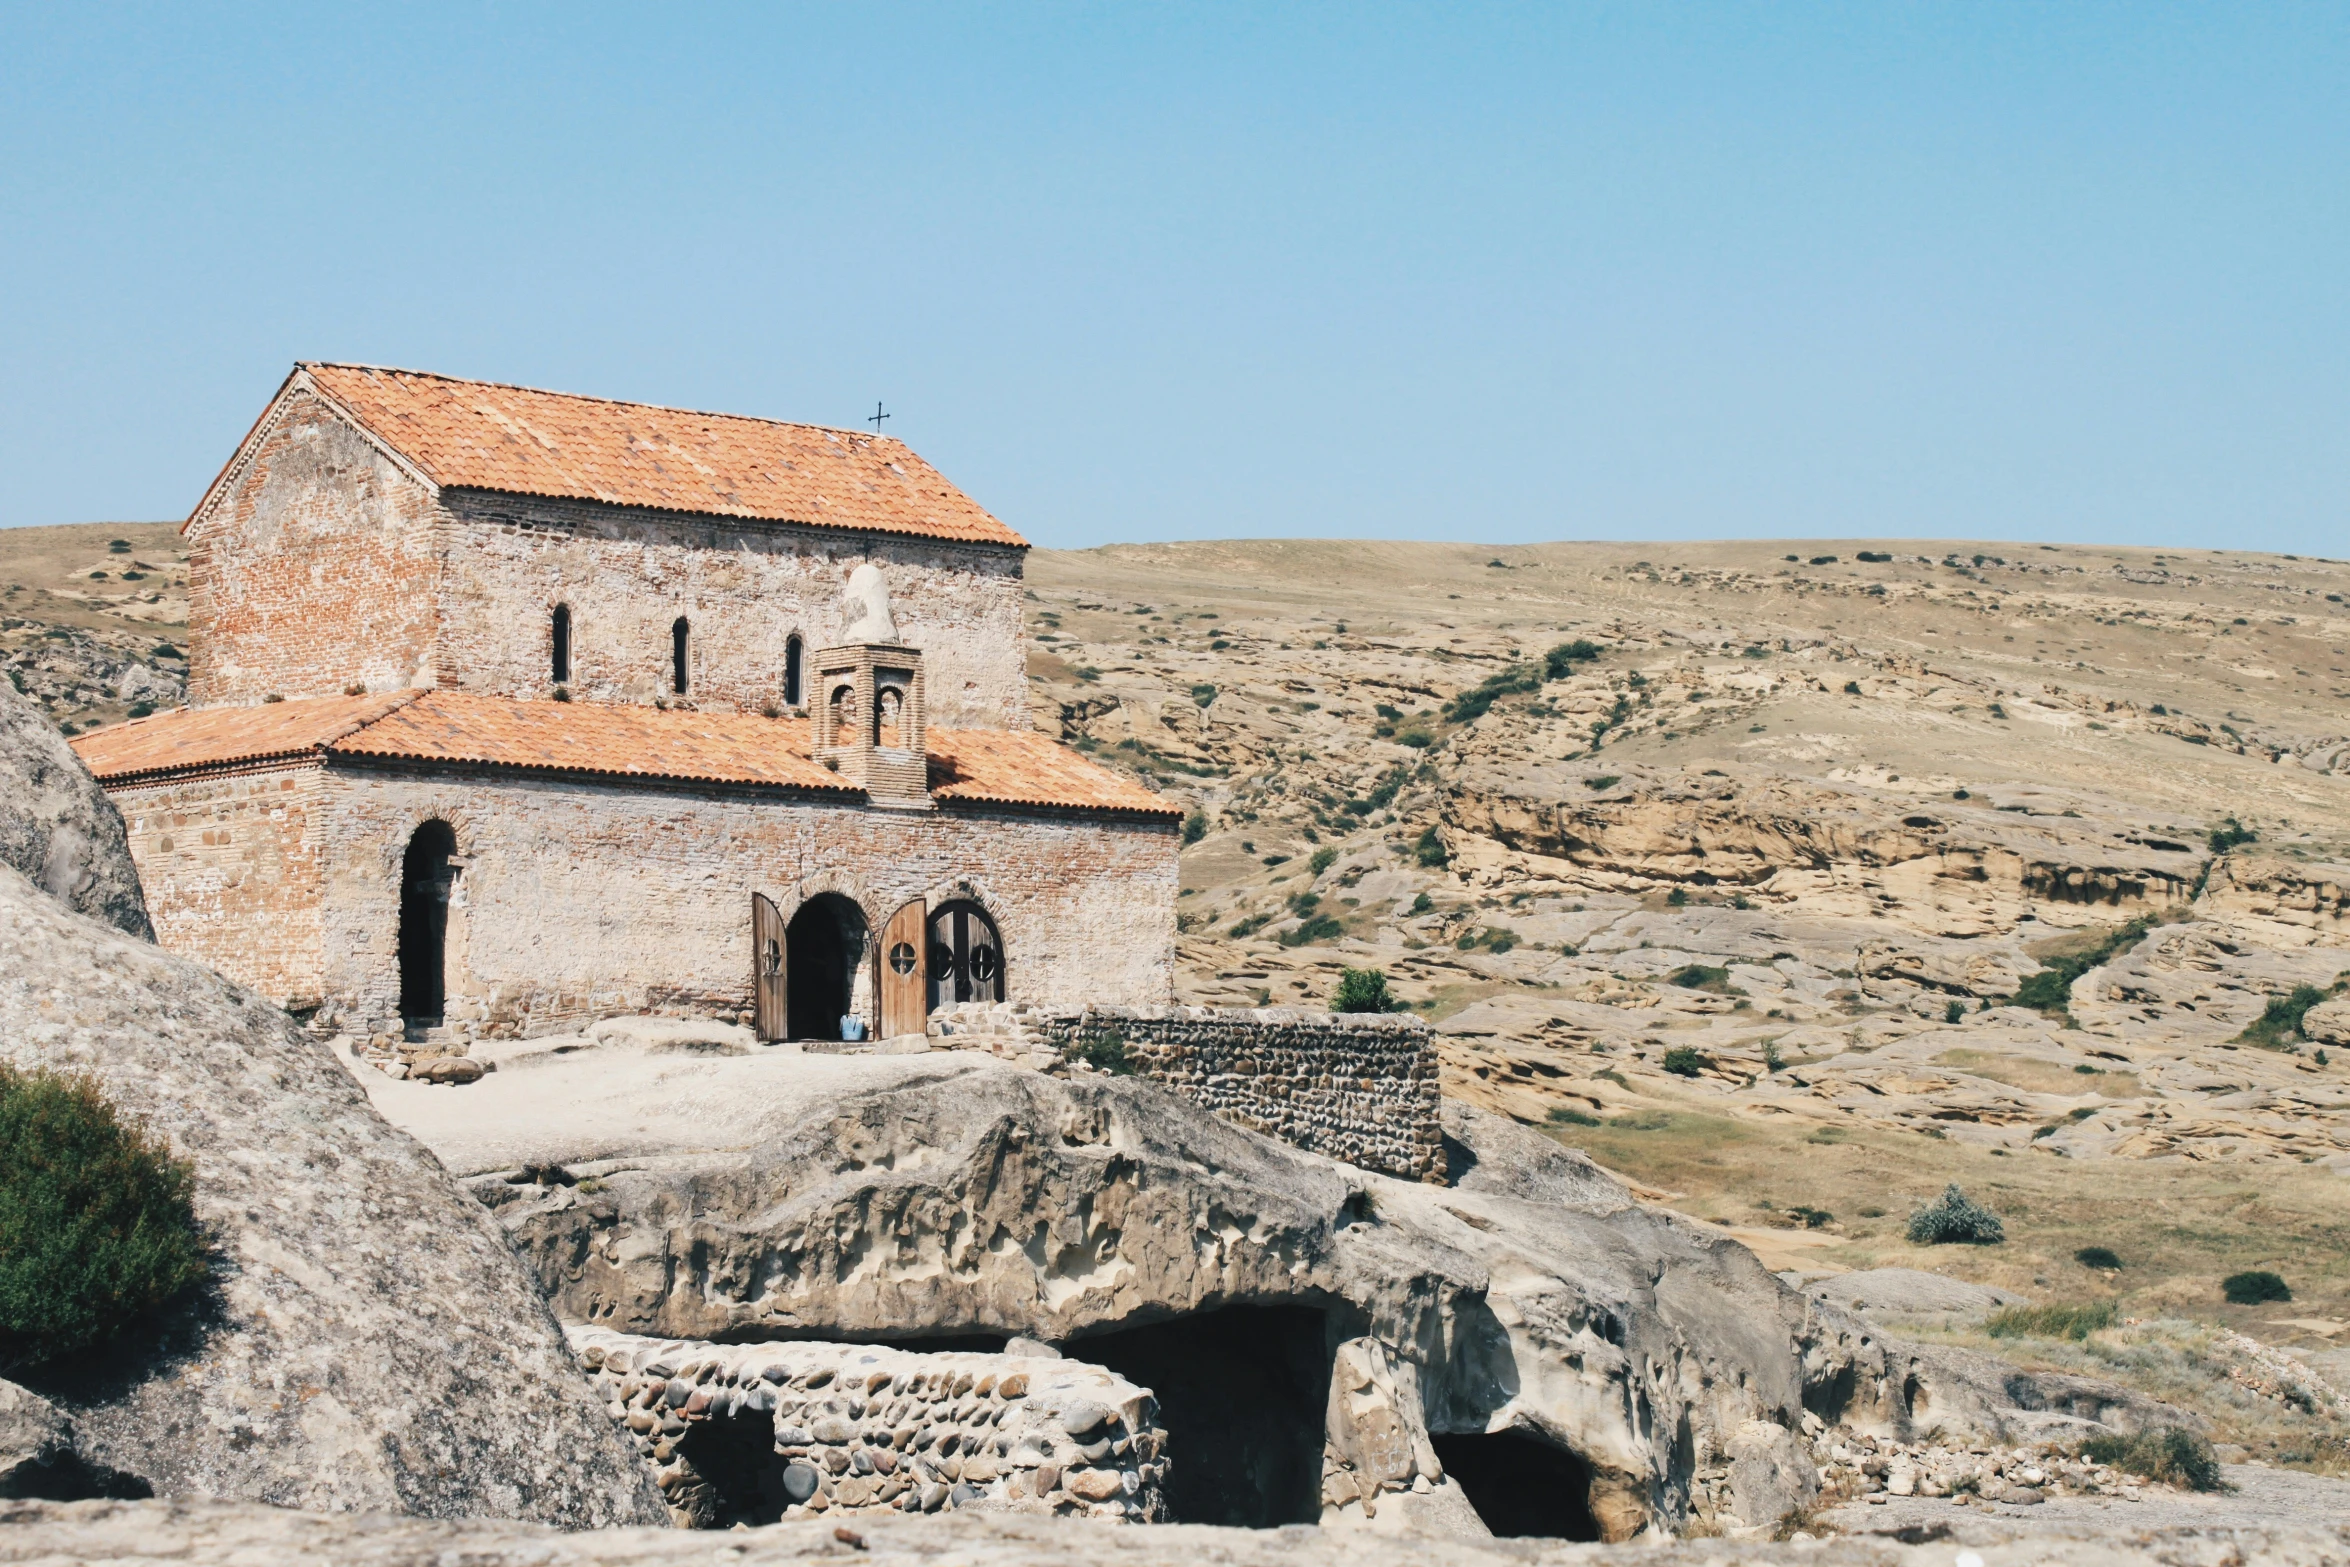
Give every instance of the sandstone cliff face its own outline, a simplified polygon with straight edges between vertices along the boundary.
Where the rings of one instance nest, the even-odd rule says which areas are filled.
[[[90,1075],[121,1110],[146,1122],[196,1167],[195,1207],[214,1251],[210,1279],[191,1297],[113,1345],[18,1374],[70,1418],[80,1457],[166,1494],[242,1498],[294,1507],[525,1518],[580,1526],[661,1519],[654,1493],[595,1405],[559,1331],[485,1214],[453,1187],[432,1155],[375,1113],[351,1075],[279,1012],[213,974],[63,903],[14,869],[0,866],[0,1061]],[[32,737],[17,705],[4,707],[11,743],[0,751],[0,840],[56,846],[79,834],[66,893],[134,928],[143,921],[119,826],[68,752]]]
[[[780,1053],[631,1065],[605,1050],[580,1050],[455,1091],[384,1081],[376,1096],[468,1170],[567,1320],[680,1338],[1030,1336],[1115,1367],[1120,1335],[1139,1326],[1242,1308],[1317,1314],[1324,1377],[1338,1352],[1396,1358],[1387,1385],[1412,1389],[1393,1440],[1517,1431],[1575,1458],[1597,1529],[1612,1539],[1683,1521],[1699,1472],[1757,1459],[1751,1422],[1798,1428],[1806,1412],[1904,1434],[1928,1385],[1936,1421],[1954,1430],[2033,1425],[1989,1379],[1887,1342],[1867,1324],[1787,1290],[1745,1249],[1677,1216],[1645,1208],[1590,1162],[1484,1112],[1449,1106],[1450,1189],[1371,1176],[1228,1126],[1183,1100],[1125,1078],[1060,1079],[959,1055],[833,1060]],[[588,1083],[626,1098],[631,1113],[593,1125],[563,1108]],[[1183,1389],[1154,1382],[1181,1473]],[[1212,1379],[1228,1369],[1202,1363],[1184,1375]]]

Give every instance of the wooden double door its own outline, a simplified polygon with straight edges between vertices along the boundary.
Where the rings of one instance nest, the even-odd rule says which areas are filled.
[[[929,1008],[926,970],[925,907],[918,899],[902,906],[888,918],[877,941],[865,941],[861,916],[849,930],[842,919],[808,905],[787,925],[775,903],[763,894],[752,895],[754,1029],[761,1040],[839,1039],[838,1016],[850,1012],[858,968],[870,959],[881,1038],[923,1033]],[[799,968],[798,1024],[794,1027],[794,969]]]

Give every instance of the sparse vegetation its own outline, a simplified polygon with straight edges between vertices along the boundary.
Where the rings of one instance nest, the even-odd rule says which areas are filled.
[[[2005,1242],[2004,1223],[1988,1209],[1966,1197],[1956,1182],[1949,1184],[1939,1199],[1911,1213],[1905,1232],[1910,1243],[1928,1246],[1950,1244],[1990,1245]]]
[[[1316,850],[1308,859],[1309,872],[1318,877],[1328,870],[1335,862],[1338,856],[1337,848],[1327,846]]]
[[[1182,831],[1182,842],[1186,845],[1196,844],[1203,839],[1209,829],[1208,819],[1203,811],[1195,809],[1185,816]]]
[[[2285,995],[2268,997],[2262,1015],[2237,1036],[2238,1041],[2273,1050],[2293,1049],[2296,1041],[2305,1038],[2304,1025],[2307,1012],[2327,999],[2327,992],[2312,985],[2301,984]]]
[[[1688,1078],[1699,1077],[1711,1063],[1699,1049],[1687,1046],[1679,1046],[1666,1050],[1662,1062],[1663,1070],[1671,1074]]]
[[[194,1169],[139,1123],[123,1119],[91,1080],[43,1071],[22,1072],[0,1064],[0,1368],[42,1361],[105,1341],[196,1284],[205,1275],[205,1249],[193,1209]]]
[[[2193,1432],[2176,1427],[2128,1436],[2094,1436],[2082,1442],[2078,1456],[2153,1480],[2205,1492],[2227,1489],[2217,1457],[2207,1439]]]
[[[1132,1075],[1136,1070],[1123,1038],[1116,1035],[1092,1035],[1075,1042],[1065,1051],[1065,1058],[1113,1075]]]
[[[2071,985],[2083,975],[2137,944],[2153,926],[2153,920],[2142,916],[2127,923],[2082,950],[2056,958],[2021,983],[2010,1003],[2031,1008],[2050,1015],[2068,1016]]]
[[[1406,1009],[1407,1005],[1391,994],[1385,970],[1374,968],[1361,969],[1349,967],[1343,969],[1331,1000],[1331,1011],[1341,1013],[1382,1013]]]
[[[1690,964],[1676,970],[1666,976],[1666,982],[1680,988],[1703,990],[1718,994],[1733,994],[1728,968],[1701,964]]]
[[[1596,792],[1602,792],[1613,788],[1622,781],[1620,775],[1607,774],[1587,777],[1583,781],[1585,787]]]
[[[1993,1338],[2027,1337],[2084,1341],[2090,1333],[2112,1326],[2118,1319],[2118,1310],[2112,1301],[2012,1306],[1993,1312],[1985,1321],[1985,1331]]]
[[[1419,865],[1430,868],[1441,868],[1449,862],[1449,856],[1437,828],[1432,825],[1423,830],[1413,846],[1413,855]]]
[[[2222,1294],[2230,1304],[2247,1305],[2290,1301],[2293,1297],[2285,1281],[2276,1272],[2265,1270],[2249,1270],[2229,1275],[2222,1283]]]
[[[2231,816],[2224,819],[2222,824],[2210,830],[2207,836],[2208,847],[2213,854],[2223,854],[2235,848],[2259,841],[2257,832],[2244,826],[2237,818]]]

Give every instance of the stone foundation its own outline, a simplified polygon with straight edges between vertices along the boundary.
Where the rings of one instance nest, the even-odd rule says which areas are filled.
[[[932,1015],[928,1030],[935,1046],[981,1049],[1047,1072],[1103,1071],[1140,1076],[1182,1094],[1230,1122],[1346,1163],[1400,1178],[1433,1181],[1442,1179],[1438,1070],[1433,1034],[1424,1021],[1407,1015],[1322,1013],[1282,1008],[1244,1010],[1183,1007],[1045,1009],[1009,1004],[947,1006]]]
[[[1156,1428],[1154,1396],[1102,1368],[1045,1354],[926,1353],[873,1345],[806,1342],[719,1345],[572,1327],[568,1334],[606,1404],[650,1467],[678,1525],[710,1529],[835,1513],[956,1509],[1164,1522],[1165,1432]]]

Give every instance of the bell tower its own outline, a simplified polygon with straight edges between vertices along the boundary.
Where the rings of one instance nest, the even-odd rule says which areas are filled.
[[[852,572],[844,599],[851,611],[846,644],[817,650],[812,657],[816,759],[864,788],[874,804],[907,809],[930,809],[925,741],[925,700],[921,649],[899,642],[881,570],[868,563]]]

